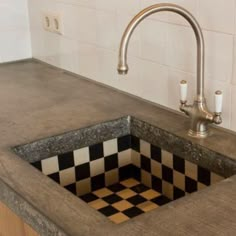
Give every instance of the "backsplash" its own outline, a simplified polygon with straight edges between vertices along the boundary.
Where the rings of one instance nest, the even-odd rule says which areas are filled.
[[[48,63],[65,69],[146,99],[177,110],[179,106],[179,81],[184,79],[189,81],[189,103],[195,94],[196,50],[196,45],[193,32],[186,22],[178,16],[168,13],[161,13],[151,16],[141,24],[132,37],[129,49],[129,59],[130,73],[125,77],[118,76],[116,72],[119,40],[127,24],[136,13],[143,8],[154,3],[168,2],[176,3],[190,10],[196,17],[202,27],[205,38],[206,50],[206,96],[210,108],[214,111],[214,91],[218,89],[222,90],[224,94],[223,115],[223,126],[236,131],[236,112],[234,108],[236,104],[235,53],[235,17],[236,11],[235,0],[228,0],[226,5],[223,0],[209,0],[205,1],[197,0],[138,0],[134,1],[128,0],[98,0],[94,1],[68,0],[61,1],[57,0],[29,0],[29,6],[32,41],[33,57],[37,58]],[[62,15],[64,27],[64,35],[59,35],[44,31],[42,27],[42,12],[56,12]]]
[[[27,0],[1,0],[0,5],[0,31],[1,35],[0,40],[0,63],[18,60],[32,57],[31,52],[31,45],[29,24],[28,11]]]
[[[76,195],[81,196],[120,182],[129,178],[133,178],[150,188],[157,191],[172,200],[182,197],[186,194],[194,192],[224,179],[224,178],[210,171],[171,153],[164,150],[132,135],[127,135],[122,137],[113,139],[56,156],[48,158],[32,163],[32,165],[61,185]]]

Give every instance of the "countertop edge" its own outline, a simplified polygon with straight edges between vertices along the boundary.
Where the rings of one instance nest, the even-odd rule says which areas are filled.
[[[43,214],[40,211],[40,210],[32,206],[24,197],[20,195],[10,187],[1,179],[0,180],[0,190],[1,188],[0,201],[2,202],[17,215],[24,220],[24,222],[30,225],[37,232],[41,234],[39,235],[48,235],[69,236],[62,229]],[[37,220],[34,219],[37,218]]]

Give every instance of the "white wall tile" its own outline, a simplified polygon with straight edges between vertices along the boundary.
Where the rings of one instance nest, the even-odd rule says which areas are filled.
[[[233,71],[232,84],[235,85],[236,85],[236,36],[234,36],[234,43],[233,58]]]
[[[134,4],[134,0],[117,0],[116,3],[116,8],[118,13],[120,13],[125,14],[123,13],[129,14],[133,16],[137,14],[141,9],[140,0],[135,0],[135,2]]]
[[[157,62],[161,64],[167,64],[167,47],[168,39],[168,25],[165,23],[160,22],[152,20],[147,20],[143,22],[142,22],[140,26],[141,38],[141,58],[151,60],[155,62]]]
[[[48,32],[40,30],[35,30],[30,32],[32,36],[31,36],[33,40],[33,51],[34,55],[38,55],[38,58],[48,63],[61,68],[72,72],[76,72],[77,68],[79,54],[78,43],[76,40],[71,39]]]
[[[86,0],[61,0],[58,2],[65,2],[63,3],[78,5],[87,7],[94,8],[96,7],[96,1]]]
[[[188,27],[184,27],[177,25],[169,25],[168,36],[168,60],[167,64],[172,67],[188,72],[195,73],[196,71],[196,59],[197,53],[196,44],[196,40],[192,29]]]
[[[58,47],[60,48],[59,60],[60,66],[61,68],[72,72],[76,72],[76,68],[78,63],[79,57],[79,55],[78,44],[76,40],[70,39],[64,37],[60,37],[59,43]]]
[[[141,96],[143,89],[143,82],[141,77],[143,65],[143,60],[133,57],[128,57],[128,59],[129,71],[127,75],[118,75],[116,80],[114,84],[115,87],[129,93],[131,93],[137,96]],[[115,65],[117,65],[117,59],[115,58],[116,60]]]
[[[24,59],[32,57],[31,56],[31,49],[30,34],[28,30],[8,30],[10,31],[6,31],[2,32],[0,39],[0,61],[2,62],[6,62]]]
[[[55,34],[51,34],[50,32],[43,31],[41,36],[42,44],[42,48],[43,54],[42,54],[40,59],[44,60],[47,63],[51,64],[55,66],[60,66],[60,62],[59,57],[61,53],[57,50],[60,48],[60,36]]]
[[[159,104],[164,106],[168,106],[168,93],[165,91],[168,91],[168,67],[166,66],[162,66],[156,63],[148,61],[143,60],[142,62],[141,83],[142,90],[140,96],[151,101]]]
[[[176,4],[184,8],[190,12],[193,16],[197,18],[198,16],[198,0],[170,0],[167,2]],[[170,13],[168,16],[168,22],[174,23],[177,24],[188,25],[189,27],[189,24],[182,16],[178,15],[175,13]]]
[[[57,11],[63,16],[64,34],[66,37],[83,42],[88,43],[96,43],[96,10],[94,9],[76,6],[75,5],[63,4],[58,4],[58,8]]]
[[[168,3],[168,0],[141,0],[141,8],[145,8],[150,6],[151,5],[162,3]],[[167,22],[168,20],[169,14],[165,12],[159,12],[159,13],[151,15],[150,17],[149,15],[149,19],[158,20]]]
[[[179,108],[179,82],[183,79],[187,80],[189,85],[188,100],[191,104],[196,92],[196,41],[192,30],[184,19],[171,13],[161,13],[155,14],[144,20],[136,29],[131,38],[128,53],[129,74],[125,76],[117,75],[118,50],[121,37],[132,17],[145,7],[162,2],[173,3],[180,5],[188,10],[195,16],[203,30],[206,48],[205,63],[206,96],[210,109],[214,111],[214,90],[221,89],[224,93],[223,118],[223,127],[230,128],[236,131],[236,115],[233,108],[236,103],[235,94],[236,90],[231,84],[236,85],[236,38],[235,9],[235,0],[224,1],[220,0],[139,0],[97,0],[93,1],[83,0],[29,0],[30,20],[33,56],[52,64],[58,66],[132,94],[176,110]],[[65,28],[63,37],[46,32],[42,28],[42,16],[43,11],[58,11],[62,14]],[[3,55],[0,49],[0,56],[3,61]],[[18,14],[19,20],[22,14]],[[2,26],[0,22],[0,31]]]
[[[235,110],[236,106],[236,86],[232,86],[232,107],[231,122],[231,126],[230,128],[235,131],[236,131],[236,108]]]
[[[117,2],[117,0],[108,0],[110,1],[104,0],[94,0],[95,2],[96,9],[100,10],[104,10],[116,12]]]
[[[97,11],[96,16],[96,45],[99,47],[101,47],[112,50],[116,49],[116,38],[117,40],[116,33],[116,19],[117,19],[115,14],[111,12]]]
[[[23,59],[29,58],[32,56],[31,47],[31,43],[29,27],[28,8],[27,4],[27,0],[2,0],[0,3],[0,31],[1,35],[0,42],[0,62],[5,62]]]
[[[0,3],[0,30],[8,30],[19,29],[28,29],[28,12],[27,1],[23,0],[19,1],[15,0],[2,0]]]
[[[102,48],[97,48],[96,52],[97,56],[97,74],[95,80],[97,80],[99,82],[110,85],[114,85],[113,84],[117,77],[117,71],[116,73],[117,64],[117,60],[116,53],[113,52]]]
[[[36,58],[43,60],[42,57],[43,59],[44,53],[44,45],[43,47],[44,43],[43,40],[42,40],[44,32],[41,30],[36,28],[32,28],[34,29],[31,29],[31,39],[32,51],[32,55]]]
[[[77,62],[78,64],[77,63],[76,73],[77,73],[88,78],[90,78],[96,80],[98,73],[98,67],[97,52],[96,54],[97,49],[95,45],[88,44],[84,43],[79,43],[78,46],[78,54],[79,58]]]
[[[234,33],[234,29],[235,7],[235,0],[226,0],[228,1],[222,0],[199,0],[199,19],[201,26],[205,29],[223,32],[230,33]]]
[[[203,30],[205,39],[206,55],[206,64],[205,68],[206,72],[206,76],[210,76],[213,80],[228,81],[230,81],[232,77],[233,54],[234,43],[233,40],[233,36],[228,34],[220,33],[209,31],[204,31]]]
[[[176,4],[184,8],[189,11],[196,17],[198,16],[198,0],[141,0],[141,6],[142,8],[147,7],[151,5],[162,3],[169,3]],[[189,25],[189,23],[181,16],[171,12],[158,12],[158,13],[151,15],[150,18],[156,20],[178,24],[185,25]]]
[[[121,39],[123,34],[125,30],[132,18],[132,16],[124,14],[117,14],[116,24],[117,24],[115,28],[116,33],[115,38],[115,51],[117,51],[118,52]],[[128,51],[129,55],[134,56],[140,56],[140,28],[136,28],[132,35],[130,39]]]

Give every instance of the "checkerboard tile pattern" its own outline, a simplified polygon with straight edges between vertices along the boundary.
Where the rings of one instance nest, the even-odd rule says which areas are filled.
[[[109,218],[113,222],[117,224],[121,223],[130,219],[143,213],[148,212],[170,202],[168,198],[164,196],[160,193],[154,190],[149,188],[133,178],[129,178],[116,184],[92,192],[80,197],[89,205],[103,214]]]
[[[71,192],[86,201],[92,207],[98,210],[114,222],[119,223],[123,222],[135,216],[153,209],[164,204],[206,187],[223,179],[224,178],[210,171],[199,166],[136,137],[131,135],[128,135],[123,137],[117,138],[52,157],[31,164],[46,175]]]
[[[131,176],[134,168],[131,164],[131,142],[130,135],[106,141],[105,142],[89,146],[63,154],[45,159],[31,164],[33,165],[62,186],[78,196],[80,196],[90,192],[118,182]]]
[[[211,171],[201,167],[178,156],[146,142],[135,137],[132,137],[132,143],[136,143],[132,147],[131,160],[133,165],[140,169],[140,181],[147,186],[161,193],[170,199],[175,200],[188,194],[192,193],[224,179],[224,177],[218,175]]]

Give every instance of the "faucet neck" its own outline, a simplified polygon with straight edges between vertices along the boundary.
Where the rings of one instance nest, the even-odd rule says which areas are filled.
[[[146,18],[151,15],[158,12],[167,11],[176,13],[184,17],[190,24],[195,34],[196,39],[197,43],[197,96],[195,100],[200,101],[204,100],[204,64],[205,50],[204,39],[202,31],[197,21],[193,15],[189,12],[183,8],[174,4],[164,3],[162,4],[156,4],[149,7],[143,10],[134,17],[127,27],[122,37],[119,53],[119,62],[118,69],[119,73],[123,74],[128,72],[127,57],[127,53],[129,41],[132,34],[135,29],[139,24],[141,22]]]

